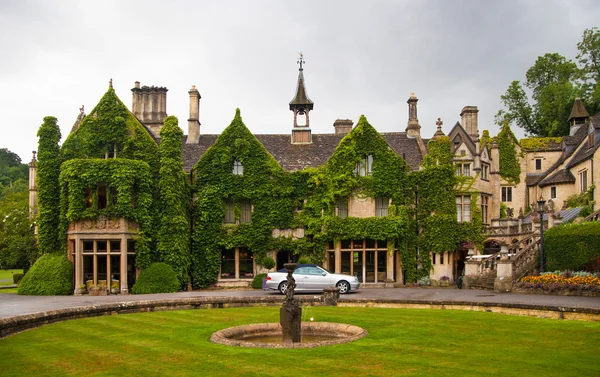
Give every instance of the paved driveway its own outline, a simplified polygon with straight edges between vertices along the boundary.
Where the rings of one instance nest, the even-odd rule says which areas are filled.
[[[454,288],[369,288],[341,296],[342,300],[370,299],[391,300],[438,301],[472,302],[477,303],[502,303],[525,304],[538,306],[552,306],[575,307],[600,308],[600,297],[592,297],[562,296],[504,293],[478,290],[461,290]],[[157,299],[157,300],[198,297],[229,297],[280,296],[276,291],[246,290],[208,290],[204,291],[182,292],[167,294],[138,295],[80,296],[22,296],[14,294],[0,294],[0,318],[46,311],[50,310],[115,302],[126,302]],[[298,296],[311,296],[315,294],[298,294]]]

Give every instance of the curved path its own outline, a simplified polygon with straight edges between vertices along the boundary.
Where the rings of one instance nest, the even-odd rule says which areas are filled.
[[[600,310],[600,297],[560,296],[511,293],[500,293],[478,290],[461,290],[454,288],[367,288],[355,293],[340,296],[340,302],[347,302],[369,300],[391,301],[433,302],[487,304],[507,304],[526,305],[532,307],[545,307],[552,306],[586,308]],[[0,318],[44,312],[52,310],[92,306],[111,303],[124,303],[145,301],[181,299],[203,297],[283,297],[274,291],[248,290],[208,290],[204,291],[182,292],[168,294],[136,295],[83,296],[22,296],[14,294],[0,294]],[[300,297],[312,298],[316,294],[296,294]]]

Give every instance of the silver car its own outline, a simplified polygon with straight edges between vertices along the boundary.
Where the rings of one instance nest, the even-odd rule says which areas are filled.
[[[295,291],[321,291],[329,287],[339,287],[340,293],[344,294],[359,289],[360,283],[355,276],[331,273],[324,269],[318,266],[302,266],[295,269],[293,274],[296,284]],[[272,272],[267,274],[266,283],[266,287],[273,290],[279,290],[280,294],[285,294],[287,290],[287,272]]]

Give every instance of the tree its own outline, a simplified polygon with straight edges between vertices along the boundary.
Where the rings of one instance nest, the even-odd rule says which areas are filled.
[[[582,98],[587,109],[592,115],[600,111],[600,30],[595,27],[583,32],[582,40],[577,44],[578,52],[576,58],[579,65],[557,53],[548,53],[537,58],[535,64],[526,71],[524,87],[519,81],[513,81],[509,86],[505,94],[501,95],[501,103],[506,107],[498,112],[495,120],[498,125],[502,125],[506,122],[512,123],[524,129],[527,134],[538,136],[559,136],[568,135],[570,130],[568,120],[574,101],[578,97]],[[525,88],[529,89],[531,93],[531,101],[528,97]]]
[[[4,188],[1,193],[0,206],[0,268],[22,268],[26,270],[34,263],[37,254],[36,250],[32,224],[29,219],[28,202],[28,186],[26,181],[22,180],[18,180],[10,187]]]
[[[519,81],[513,81],[505,94],[501,96],[501,101],[507,110],[500,110],[496,117],[496,122],[500,125],[506,122],[513,123],[522,128],[529,134],[540,136],[560,136],[569,134],[568,118],[574,101],[581,93],[576,81],[580,72],[575,63],[556,53],[549,53],[538,58],[533,66],[527,70],[525,85],[532,93],[533,106],[529,101],[527,94]]]
[[[6,148],[0,148],[0,186],[11,186],[16,180],[21,179],[27,179],[28,173],[28,168],[26,164],[22,164],[20,157],[16,154],[10,151]]]
[[[577,44],[578,52],[576,58],[580,66],[581,79],[583,80],[583,88],[584,92],[583,99],[588,111],[593,114],[600,111],[600,30],[596,27],[585,30],[582,37],[582,41]]]

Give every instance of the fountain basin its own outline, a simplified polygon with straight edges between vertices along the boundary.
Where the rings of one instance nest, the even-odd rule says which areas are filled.
[[[302,332],[302,342],[283,342],[282,328],[279,323],[266,323],[245,325],[223,329],[212,334],[211,338],[211,342],[225,345],[255,348],[311,348],[330,345],[346,343],[359,339],[369,334],[365,329],[355,326],[346,324],[323,322],[304,322],[301,324]]]

